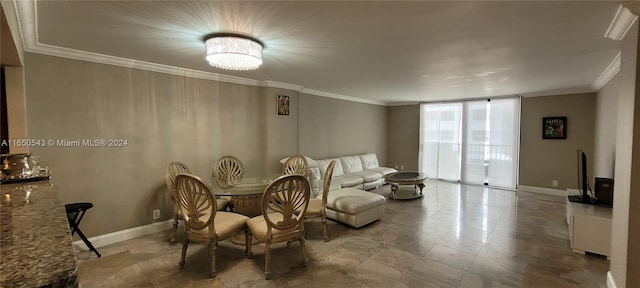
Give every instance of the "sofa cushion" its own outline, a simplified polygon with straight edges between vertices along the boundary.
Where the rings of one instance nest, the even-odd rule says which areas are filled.
[[[327,168],[331,161],[335,160],[336,161],[333,172],[333,176],[340,176],[344,174],[340,159],[336,158],[330,158],[332,159],[328,159],[318,160],[316,161],[320,169],[321,176],[325,174]]]
[[[309,168],[309,180],[311,191],[311,196],[314,197],[320,193],[322,188],[322,180],[319,167],[317,161],[306,156],[304,156],[307,161]],[[290,157],[287,157],[280,160],[280,161],[283,166]]]
[[[341,189],[342,188],[340,182],[336,180],[332,177],[332,181],[330,182],[329,191]],[[321,200],[324,187],[323,184],[324,181],[321,181],[319,188],[319,193],[316,195],[311,195],[311,197],[320,198]]]
[[[339,190],[329,191],[327,199],[327,208],[349,214],[356,214],[376,206],[384,205],[385,197],[381,195],[353,188],[344,188]]]
[[[375,153],[367,153],[369,154],[358,155],[361,161],[363,169],[370,169],[374,168],[379,167],[379,163],[377,157]]]
[[[347,175],[350,175],[357,176],[363,178],[365,184],[367,182],[372,182],[381,179],[383,175],[381,173],[371,170],[367,170],[363,171],[351,172]]]
[[[363,188],[364,190],[368,190],[381,186],[385,184],[384,178],[381,178],[375,181],[363,183]]]
[[[310,170],[310,174],[309,179],[311,191],[311,196],[313,197],[321,193],[322,185],[322,180],[319,168],[317,167],[316,167],[308,169]]]
[[[361,171],[363,170],[362,161],[361,161],[359,156],[355,155],[353,156],[348,156],[340,157],[340,159],[343,169],[345,173],[350,172],[356,172]]]
[[[396,169],[387,167],[377,167],[375,168],[369,168],[368,170],[377,172],[382,174],[383,177],[388,174],[396,172],[398,172]]]
[[[334,177],[332,178],[332,182],[334,181],[340,184],[340,187],[351,187],[359,185],[363,183],[363,178],[349,174],[345,174],[340,176]]]

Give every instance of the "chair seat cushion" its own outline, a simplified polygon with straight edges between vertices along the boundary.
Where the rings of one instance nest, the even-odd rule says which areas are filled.
[[[309,200],[309,204],[306,213],[306,215],[320,215],[323,208],[322,205],[322,195],[319,195],[318,198],[312,199]]]
[[[342,176],[333,177],[331,182],[335,181],[338,183],[340,183],[341,187],[352,187],[363,183],[363,178],[361,177],[350,175],[340,175]]]
[[[267,232],[267,224],[266,220],[263,215],[259,215],[248,220],[247,225],[253,235],[260,239],[265,239]],[[282,221],[283,217],[281,213],[268,213],[269,217],[272,221],[276,223]],[[279,230],[274,228],[271,235],[276,236],[290,233],[292,231],[286,230]]]
[[[381,195],[353,188],[342,188],[342,189],[330,191],[328,194],[327,203],[327,208],[349,214],[356,214],[360,212],[380,205],[384,205],[385,197]]]
[[[236,213],[219,211],[218,211],[214,219],[214,226],[216,231],[216,235],[220,240],[228,238],[232,236],[243,229],[249,219],[249,217]],[[189,230],[188,238],[196,241],[200,240],[204,241],[209,239],[209,233],[208,228],[200,230]]]

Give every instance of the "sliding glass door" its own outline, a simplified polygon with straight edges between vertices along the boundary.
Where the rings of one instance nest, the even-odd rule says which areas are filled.
[[[505,98],[479,101],[470,101],[450,103],[433,103],[421,105],[421,131],[420,170],[432,178],[457,181],[474,184],[482,184],[501,187],[516,188],[517,175],[520,103],[519,98]]]

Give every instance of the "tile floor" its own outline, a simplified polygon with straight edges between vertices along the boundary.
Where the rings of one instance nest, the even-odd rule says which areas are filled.
[[[185,267],[182,271],[178,267],[182,244],[169,245],[167,232],[158,233],[99,248],[103,258],[97,258],[89,251],[78,251],[80,287],[399,287],[606,287],[606,275],[610,262],[601,256],[576,254],[570,250],[563,197],[507,191],[452,183],[434,181],[427,183],[425,198],[399,201],[387,199],[384,217],[380,220],[357,230],[330,220],[329,226],[330,242],[322,242],[322,231],[319,219],[308,220],[306,246],[309,258],[307,267],[299,267],[300,256],[298,244],[276,244],[272,255],[273,279],[269,281],[263,280],[264,244],[258,244],[253,247],[254,259],[245,259],[243,247],[224,240],[219,246],[217,258],[218,277],[209,279],[209,255],[205,245],[193,244],[189,246]],[[371,191],[388,196],[389,185]]]

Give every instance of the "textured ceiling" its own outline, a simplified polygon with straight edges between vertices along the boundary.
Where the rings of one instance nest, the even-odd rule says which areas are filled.
[[[142,61],[264,81],[273,81],[297,85],[309,89],[388,103],[494,96],[516,94],[544,94],[553,91],[574,92],[591,91],[595,81],[619,52],[619,43],[603,36],[618,7],[618,1],[555,2],[503,1],[458,2],[388,1],[231,1],[39,1],[35,3],[39,45],[49,45]],[[255,72],[230,72],[210,67],[204,59],[203,36],[213,32],[236,32],[256,37],[265,43],[264,64]]]

